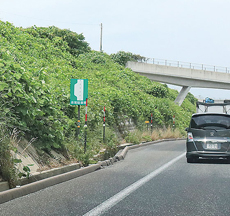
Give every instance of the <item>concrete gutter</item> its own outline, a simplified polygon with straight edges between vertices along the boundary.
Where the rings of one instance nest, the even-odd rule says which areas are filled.
[[[8,190],[9,189],[9,185],[8,182],[0,182],[0,192],[3,191]]]
[[[0,204],[11,200],[19,197],[24,196],[29,194],[43,189],[60,183],[70,180],[75,178],[92,172],[98,169],[100,169],[100,165],[99,164],[95,164],[87,167],[83,168],[73,171],[55,176],[48,178],[35,182],[16,188],[1,192],[0,193]]]
[[[128,144],[125,148],[119,151],[114,157],[104,161],[100,161],[96,164],[90,165],[87,167],[82,168],[65,173],[50,177],[34,182],[15,188],[7,190],[9,188],[7,182],[4,182],[0,183],[0,189],[4,190],[6,190],[1,192],[0,193],[0,204],[4,203],[16,198],[30,194],[51,186],[70,180],[78,177],[95,171],[102,168],[104,166],[108,166],[113,164],[113,163],[124,159],[128,151],[128,150],[137,148],[166,141],[180,140],[184,140],[182,139],[163,139],[163,140],[148,142],[135,145]],[[65,172],[66,168],[60,168],[55,170],[53,174],[55,175],[55,173]],[[48,176],[42,173],[41,174],[41,175],[46,176]],[[42,178],[42,176],[41,176],[37,179]]]

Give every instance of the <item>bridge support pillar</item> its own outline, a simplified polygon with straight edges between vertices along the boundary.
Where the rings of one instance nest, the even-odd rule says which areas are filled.
[[[174,103],[178,104],[180,107],[183,102],[186,96],[191,88],[191,86],[183,86],[179,94],[175,100]]]

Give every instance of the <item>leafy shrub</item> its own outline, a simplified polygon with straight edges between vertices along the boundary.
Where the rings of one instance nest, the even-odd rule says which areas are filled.
[[[9,185],[10,188],[14,188],[17,184],[17,173],[15,168],[15,164],[13,158],[11,154],[11,152],[13,149],[11,145],[10,144],[10,136],[8,132],[2,126],[1,129],[1,138],[2,138],[0,142],[0,168],[1,174],[4,180],[7,181],[8,181]]]
[[[118,147],[119,141],[116,133],[108,127],[106,127],[105,132],[105,150],[104,154],[103,159],[109,159],[109,158],[114,156],[117,152],[118,151]]]
[[[147,93],[152,95],[156,97],[164,98],[167,97],[168,93],[168,87],[164,85],[157,83],[152,84],[154,85],[148,86],[148,87],[146,91]]]
[[[141,61],[145,59],[146,58],[139,55],[133,54],[130,52],[118,51],[120,52],[115,53],[117,54],[112,54],[110,55],[111,57],[114,61],[115,62],[123,66],[125,66],[128,61]]]
[[[138,130],[134,130],[136,131],[133,131],[129,133],[128,134],[125,138],[126,142],[128,143],[139,144],[141,142],[142,136],[142,132]]]
[[[196,105],[196,102],[199,100],[193,96],[195,95],[193,95],[189,92],[186,97],[186,99],[188,99],[192,104]]]
[[[65,42],[66,42],[68,46],[68,50],[72,55],[77,56],[80,54],[87,52],[91,50],[88,43],[85,40],[85,36],[84,38],[83,34],[78,34],[67,29],[60,29],[54,26],[48,27],[49,28],[44,27],[40,27],[34,26],[33,27],[22,30],[38,38],[47,38],[53,42],[59,47],[65,46]]]

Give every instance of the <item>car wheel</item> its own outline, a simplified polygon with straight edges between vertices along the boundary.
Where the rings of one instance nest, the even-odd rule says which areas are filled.
[[[198,160],[197,159],[193,158],[187,158],[187,163],[194,163]]]

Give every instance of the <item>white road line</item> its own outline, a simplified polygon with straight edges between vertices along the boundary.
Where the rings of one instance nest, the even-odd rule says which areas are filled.
[[[108,210],[114,206],[119,202],[125,198],[130,194],[155,177],[163,171],[185,156],[185,152],[177,157],[165,164],[146,176],[139,180],[134,183],[121,191],[110,198],[93,209],[85,214],[84,216],[98,216],[104,213]]]

